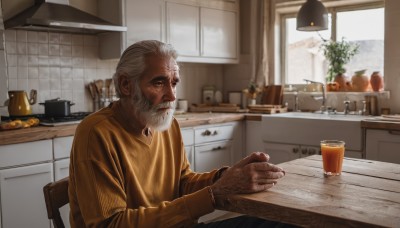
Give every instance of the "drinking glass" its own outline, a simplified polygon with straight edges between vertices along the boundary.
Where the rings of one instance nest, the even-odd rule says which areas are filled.
[[[328,176],[333,176],[340,175],[342,170],[342,165],[344,156],[345,148],[345,143],[344,141],[334,140],[325,140],[321,141],[321,151],[322,155],[323,165],[324,174]]]

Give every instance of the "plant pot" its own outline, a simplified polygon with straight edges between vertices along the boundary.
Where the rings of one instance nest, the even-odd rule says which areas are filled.
[[[337,74],[335,77],[334,82],[336,82],[338,86],[338,90],[336,91],[347,91],[348,85],[347,87],[347,82],[349,81],[348,77],[344,74]]]
[[[336,82],[329,82],[326,87],[327,91],[331,92],[338,91],[339,89],[339,84]]]
[[[376,72],[373,72],[370,78],[370,83],[373,91],[377,92],[382,90],[384,86],[384,83],[383,78],[379,71],[374,71]]]
[[[365,70],[363,70],[355,72],[355,74],[352,78],[352,91],[357,92],[366,92],[368,89],[369,84],[369,80],[368,76],[365,75]]]

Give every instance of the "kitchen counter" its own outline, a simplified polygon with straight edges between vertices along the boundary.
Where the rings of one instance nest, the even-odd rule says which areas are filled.
[[[361,127],[364,128],[372,129],[387,130],[400,130],[400,122],[398,121],[389,121],[367,119],[362,121],[361,122]]]
[[[70,125],[65,125],[50,127],[45,126],[41,126],[23,129],[10,130],[4,131],[0,131],[0,145],[14,144],[54,138],[74,135],[77,125],[78,124],[72,124]],[[221,123],[235,121],[240,121],[245,119],[246,115],[245,113],[187,113],[185,114],[176,115],[175,117],[178,121],[181,127],[192,127],[200,125]]]

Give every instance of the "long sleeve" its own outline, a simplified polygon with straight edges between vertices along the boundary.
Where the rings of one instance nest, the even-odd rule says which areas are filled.
[[[208,189],[216,171],[202,174],[193,173],[190,169],[185,154],[178,124],[174,121],[171,128],[165,132],[154,132],[151,143],[147,143],[140,136],[124,131],[123,126],[114,118],[110,110],[103,110],[84,120],[77,128],[71,154],[69,195],[71,212],[70,217],[72,227],[191,227],[199,217],[214,210],[213,200]]]

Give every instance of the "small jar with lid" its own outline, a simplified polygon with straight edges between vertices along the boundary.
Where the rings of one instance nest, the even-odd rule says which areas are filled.
[[[203,104],[212,105],[214,103],[214,99],[215,87],[213,86],[207,86],[203,87]]]

